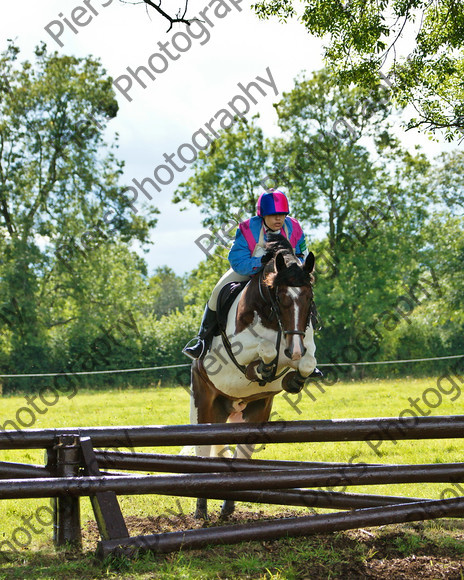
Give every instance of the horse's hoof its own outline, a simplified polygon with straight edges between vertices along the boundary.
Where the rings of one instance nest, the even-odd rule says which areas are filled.
[[[250,363],[249,363],[246,369],[245,375],[247,379],[254,382],[260,380],[260,378],[257,373],[257,368],[259,364],[259,361],[254,361]]]
[[[300,392],[304,386],[305,378],[301,376],[298,371],[293,371],[286,374],[282,381],[282,386],[283,390],[292,394],[296,394]]]
[[[245,375],[247,379],[253,382],[258,382],[259,386],[264,386],[272,380],[272,368],[270,372],[269,367],[266,367],[262,361],[252,361],[246,368]]]
[[[198,498],[196,503],[196,507],[194,517],[197,519],[208,520],[208,518],[207,499],[203,498]]]
[[[226,500],[222,505],[222,507],[220,513],[220,517],[221,519],[225,519],[232,515],[234,513],[235,507],[235,503]]]
[[[268,364],[265,364],[264,361],[260,360],[257,370],[257,371],[261,376],[264,381],[270,382],[272,381],[274,376],[275,376],[275,370],[276,370],[272,363]]]

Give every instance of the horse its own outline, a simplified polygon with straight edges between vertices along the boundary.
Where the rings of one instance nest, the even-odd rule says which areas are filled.
[[[214,337],[209,351],[203,358],[193,361],[191,369],[191,401],[190,420],[192,424],[236,422],[262,423],[269,420],[274,396],[283,390],[297,394],[303,387],[306,379],[316,367],[313,327],[314,303],[313,296],[313,273],[315,258],[310,251],[303,264],[295,255],[292,246],[286,238],[279,234],[270,234],[262,261],[264,268],[252,277],[233,302],[222,326],[221,334]],[[196,447],[196,456],[224,456],[228,446],[201,446]],[[251,458],[255,445],[236,445],[234,458]],[[207,519],[207,499],[197,498],[195,518]],[[233,500],[225,500],[219,517],[226,517],[232,514],[235,506]]]

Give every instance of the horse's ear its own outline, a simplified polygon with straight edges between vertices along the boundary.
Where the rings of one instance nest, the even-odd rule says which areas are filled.
[[[276,271],[278,272],[285,268],[286,266],[284,256],[281,254],[283,253],[278,253],[276,257],[275,263],[276,265]]]
[[[314,269],[315,262],[315,258],[314,253],[310,251],[307,256],[303,267],[304,270],[310,273],[312,273]]]

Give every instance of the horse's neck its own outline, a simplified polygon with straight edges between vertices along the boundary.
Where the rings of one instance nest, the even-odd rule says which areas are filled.
[[[269,302],[263,297],[259,287],[260,281],[257,276],[245,288],[240,297],[236,312],[236,333],[241,332],[253,324],[256,314],[262,325],[268,328],[277,329],[277,322],[274,317]]]

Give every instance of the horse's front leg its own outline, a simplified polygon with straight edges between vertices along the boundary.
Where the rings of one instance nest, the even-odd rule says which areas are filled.
[[[297,367],[298,371],[302,377],[306,378],[313,372],[316,367],[316,363],[315,352],[316,348],[315,344],[314,339],[313,329],[310,323],[306,330],[304,340],[304,346],[306,349],[305,353],[298,362],[298,366]]]
[[[268,340],[264,339],[259,342],[256,352],[256,356],[257,360],[253,360],[248,366],[246,376],[251,380],[265,380],[269,378],[272,372],[271,364],[275,359],[277,355],[276,345]]]
[[[258,357],[262,360],[265,365],[269,365],[277,356],[276,344],[268,340],[261,340],[258,346],[257,353],[258,351]]]
[[[305,335],[304,344],[306,351],[303,357],[299,361],[295,371],[292,371],[286,374],[282,382],[282,388],[286,391],[292,393],[297,393],[301,391],[307,378],[309,377],[316,367],[315,348],[312,325],[310,325],[307,330]]]

